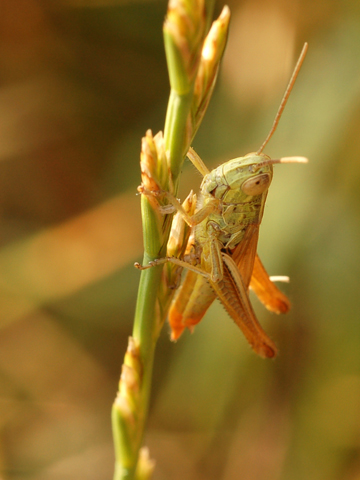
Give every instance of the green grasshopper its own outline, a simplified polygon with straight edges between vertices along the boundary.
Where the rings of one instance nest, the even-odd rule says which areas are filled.
[[[187,269],[186,275],[172,302],[169,312],[169,321],[172,331],[172,339],[176,340],[187,326],[191,330],[202,318],[214,299],[218,297],[231,317],[240,328],[254,351],[261,356],[269,358],[274,357],[277,352],[276,346],[264,331],[257,320],[249,299],[249,287],[253,290],[263,304],[271,311],[277,313],[286,313],[290,307],[290,302],[274,283],[274,277],[270,278],[257,255],[258,236],[268,190],[272,180],[274,164],[295,162],[302,163],[308,161],[303,157],[289,157],[273,160],[262,152],[274,133],[307,51],[306,43],[298,60],[269,134],[258,151],[226,162],[210,172],[195,151],[190,148],[187,156],[203,176],[200,191],[201,199],[194,214],[190,216],[176,199],[167,192],[145,192],[143,188],[142,193],[165,197],[177,213],[177,226],[179,222],[179,216],[192,228],[190,239],[187,237],[182,240],[188,242],[187,253],[182,259],[169,256],[155,261],[146,266],[136,264],[137,268],[143,269],[168,262]]]

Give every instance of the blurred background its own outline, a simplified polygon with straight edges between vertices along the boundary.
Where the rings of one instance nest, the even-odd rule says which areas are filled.
[[[170,343],[167,324],[157,345],[150,417],[145,441],[157,463],[154,480],[360,480],[360,465],[360,4],[356,0],[242,1],[229,1],[232,14],[229,42],[216,92],[193,146],[210,167],[259,148],[269,129],[303,42],[309,41],[309,52],[277,131],[265,151],[274,158],[293,155],[309,156],[309,165],[276,165],[260,235],[259,253],[270,274],[291,276],[291,283],[283,286],[294,307],[284,318],[272,315],[253,299],[260,321],[279,347],[279,357],[267,362],[253,354],[242,335],[218,303],[214,305],[192,336],[186,333],[177,344]],[[140,139],[149,127],[155,133],[163,127],[169,89],[161,32],[166,9],[166,1],[75,0],[2,0],[0,10],[0,173],[1,216],[0,297],[0,480],[103,480],[112,478],[113,460],[110,414],[128,337],[131,332],[139,275],[132,263],[142,260],[142,238],[138,195]],[[201,176],[186,162],[181,183],[181,199],[191,188],[198,189]]]

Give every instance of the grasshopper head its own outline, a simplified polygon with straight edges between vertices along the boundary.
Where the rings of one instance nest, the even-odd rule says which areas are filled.
[[[247,196],[257,196],[267,191],[271,182],[273,174],[272,161],[267,155],[263,154],[252,153],[242,157],[234,159],[223,165],[223,173],[231,190],[236,191],[240,190]]]

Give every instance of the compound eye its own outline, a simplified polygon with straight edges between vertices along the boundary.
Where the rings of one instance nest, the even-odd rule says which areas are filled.
[[[254,196],[262,194],[269,186],[271,181],[269,174],[262,174],[251,178],[247,180],[242,184],[241,189],[246,195]]]

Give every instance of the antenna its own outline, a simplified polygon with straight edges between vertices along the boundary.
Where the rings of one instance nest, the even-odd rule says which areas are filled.
[[[300,156],[293,156],[291,157],[283,157],[279,159],[267,159],[260,163],[256,163],[256,165],[253,165],[253,167],[252,171],[257,171],[265,165],[272,165],[282,163],[308,163],[308,158]]]
[[[276,129],[284,109],[290,94],[302,65],[308,48],[308,44],[304,42],[304,45],[291,77],[280,105],[272,126],[268,135],[258,151],[257,152],[258,156],[262,152],[274,133]]]

